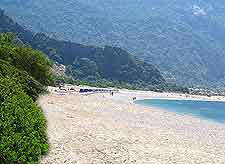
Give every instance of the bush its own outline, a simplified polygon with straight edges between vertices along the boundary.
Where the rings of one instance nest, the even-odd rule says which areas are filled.
[[[7,62],[3,60],[0,59],[0,76],[4,77],[15,78],[17,79],[17,84],[20,84],[25,93],[31,97],[32,97],[33,100],[36,100],[40,94],[46,91],[44,86],[34,79],[33,77],[29,76],[27,72],[21,71],[17,69],[11,65]]]
[[[26,72],[36,80],[42,84],[43,85],[48,85],[52,83],[52,73],[50,67],[51,69],[52,64],[48,58],[41,52],[36,50],[34,50],[31,48],[21,47],[17,46],[12,43],[13,38],[13,34],[6,34],[2,33],[4,34],[0,34],[0,59],[6,61],[18,69]]]
[[[24,93],[20,85],[16,84],[17,79],[10,78],[4,77],[0,77],[0,153],[0,159],[1,163],[8,164],[22,164],[26,163],[33,164],[38,163],[40,156],[46,154],[48,150],[48,146],[46,130],[46,123],[44,115],[40,108],[36,105],[30,97]]]

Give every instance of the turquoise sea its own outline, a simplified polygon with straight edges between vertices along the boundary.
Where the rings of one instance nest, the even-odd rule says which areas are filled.
[[[147,106],[159,107],[159,108],[178,113],[179,114],[185,114],[190,115],[217,122],[224,123],[225,125],[225,102],[202,101],[188,100],[170,100],[152,99],[148,99],[144,100],[138,100],[134,103]]]

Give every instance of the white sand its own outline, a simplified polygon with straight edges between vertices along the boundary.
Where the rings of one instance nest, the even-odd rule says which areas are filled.
[[[60,164],[64,163],[69,164],[141,164],[225,164],[225,125],[195,118],[188,116],[184,116],[158,109],[142,107],[129,103],[132,97],[143,98],[176,98],[185,99],[185,95],[180,96],[176,94],[167,96],[162,94],[147,92],[135,92],[123,90],[121,93],[117,93],[112,99],[108,94],[98,94],[85,96],[77,94],[61,96],[53,94],[41,97],[39,101],[46,115],[48,122],[49,141],[51,146],[50,154],[41,161],[42,164]],[[224,99],[215,97],[211,100]],[[206,98],[200,97],[201,101]],[[197,97],[191,97],[192,100]]]
[[[210,96],[212,97],[205,96],[195,95],[176,93],[167,93],[165,92],[161,93],[149,91],[134,91],[123,89],[124,90],[120,90],[119,94],[116,94],[118,95],[112,98],[115,99],[120,100],[128,102],[132,102],[132,98],[135,97],[140,100],[141,99],[162,99],[179,100],[192,100],[209,101],[221,101],[225,102],[225,97],[223,96]]]

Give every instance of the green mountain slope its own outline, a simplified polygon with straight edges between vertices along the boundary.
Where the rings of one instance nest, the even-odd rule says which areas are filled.
[[[91,46],[86,46],[79,44],[66,41],[60,41],[50,38],[42,33],[34,34],[29,31],[25,29],[8,17],[4,15],[4,13],[2,10],[0,18],[0,32],[11,32],[16,33],[19,39],[24,43],[30,44],[34,48],[41,50],[51,59],[67,66],[67,74],[72,75],[76,79],[87,81],[96,81],[100,79],[104,79],[115,82],[120,83],[126,83],[134,85],[143,86],[151,86],[160,85],[165,86],[165,81],[158,69],[157,69],[152,65],[142,61],[134,57],[125,51],[119,48],[106,46],[103,48]]]
[[[225,6],[224,1],[220,0],[215,1],[211,0],[206,1],[200,0],[191,0],[187,1],[183,0],[144,0],[140,1],[132,0],[91,0],[74,0],[70,1],[62,0],[32,1],[18,0],[1,0],[0,5],[7,10],[9,15],[14,17],[20,23],[36,32],[45,32],[54,37],[62,39],[75,41],[80,43],[103,46],[105,45],[118,46],[159,67],[164,73],[168,80],[178,82],[179,84],[194,85],[210,85],[214,84],[219,85],[224,81],[225,73],[225,56],[224,47],[225,43],[224,39],[225,35],[224,21],[225,13]]]

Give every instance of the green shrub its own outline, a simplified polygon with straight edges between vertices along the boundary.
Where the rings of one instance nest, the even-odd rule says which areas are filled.
[[[44,86],[34,79],[33,77],[29,76],[27,72],[18,70],[7,62],[3,60],[0,59],[0,76],[5,77],[16,78],[18,84],[21,84],[21,86],[25,93],[31,97],[32,97],[33,100],[36,100],[40,94],[46,91]]]
[[[12,44],[13,35],[12,34],[8,34],[2,33],[4,34],[0,34],[0,59],[6,61],[18,69],[26,72],[36,80],[42,84],[44,85],[48,85],[52,83],[52,73],[50,67],[51,69],[52,64],[48,58],[41,52],[36,50],[34,50],[31,48],[23,47]]]
[[[36,105],[30,97],[24,93],[20,85],[15,84],[17,79],[10,78],[0,77],[0,153],[0,159],[1,163],[8,164],[22,164],[27,163],[31,164],[38,163],[40,156],[47,153],[48,149],[47,137],[46,130],[46,123],[44,115],[40,108]]]

